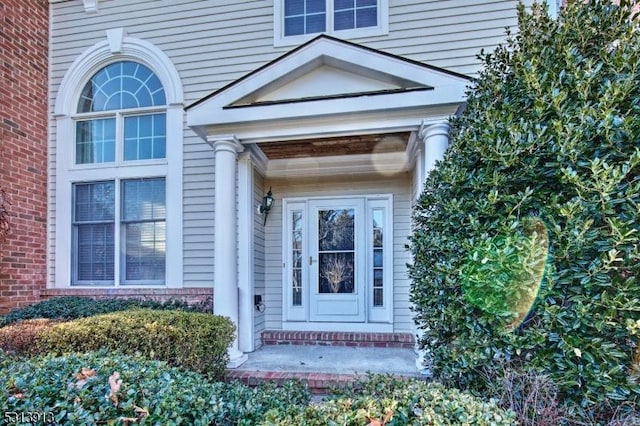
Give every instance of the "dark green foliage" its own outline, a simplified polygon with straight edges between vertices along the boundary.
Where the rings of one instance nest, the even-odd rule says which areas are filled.
[[[516,425],[513,413],[502,410],[493,402],[488,403],[458,390],[447,390],[443,386],[414,379],[401,379],[379,375],[374,375],[354,384],[353,388],[337,393],[321,404],[309,406],[304,411],[297,407],[292,407],[285,411],[272,410],[265,415],[269,425],[312,426],[337,425],[356,426],[375,423],[375,419],[389,426],[410,425],[486,425],[501,426]]]
[[[114,298],[95,299],[86,297],[70,296],[53,298],[31,305],[11,311],[4,319],[4,325],[20,320],[38,318],[63,319],[75,319],[94,315],[137,308],[144,308],[161,310],[176,309],[197,312],[211,312],[211,308],[203,304],[191,305],[179,300],[169,300],[164,302],[149,300]]]
[[[527,366],[551,377],[565,402],[593,413],[626,404],[635,405],[640,391],[638,380],[630,375],[631,359],[639,340],[628,329],[626,323],[640,318],[640,32],[629,6],[593,1],[571,3],[554,22],[540,5],[534,5],[531,14],[519,9],[519,33],[496,51],[482,56],[484,68],[468,95],[468,107],[462,116],[453,120],[452,148],[429,176],[414,215],[415,233],[410,242],[415,261],[410,270],[417,322],[424,331],[423,346],[430,349],[436,376],[445,382],[485,393],[484,371]],[[470,302],[464,293],[465,272],[482,270],[472,263],[486,258],[487,240],[516,246],[528,237],[527,220],[535,216],[546,224],[549,241],[549,257],[544,281],[530,315],[511,332],[512,317],[492,313]],[[513,272],[500,266],[502,257],[493,253],[485,280],[499,280],[498,274]],[[521,288],[523,283],[517,280],[514,288]]]
[[[145,360],[140,357],[119,355],[103,351],[96,353],[74,354],[63,357],[47,357],[28,360],[0,360],[0,407],[3,412],[52,412],[55,416],[56,424],[91,425],[102,424],[123,424],[122,418],[144,418],[144,424],[227,425],[249,425],[260,424],[266,411],[272,409],[284,411],[288,406],[299,409],[309,401],[308,391],[298,382],[288,382],[279,387],[265,385],[252,389],[237,383],[210,382],[199,374],[171,368],[162,362]],[[116,394],[118,402],[108,398],[110,392],[109,377],[117,371],[123,383]],[[90,375],[87,379],[78,378],[83,368]]]
[[[179,311],[170,311],[139,309],[92,316],[58,324],[44,331],[38,339],[41,351],[57,354],[76,352],[94,351],[104,348],[129,354],[139,353],[147,358],[165,361],[170,365],[209,374],[214,377],[222,377],[228,362],[227,349],[232,341],[235,327],[228,318],[210,314]]]

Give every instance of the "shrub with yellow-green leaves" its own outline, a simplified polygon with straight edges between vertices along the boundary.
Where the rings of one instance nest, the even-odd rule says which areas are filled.
[[[25,355],[29,356],[41,353],[41,348],[39,345],[39,338],[44,331],[49,329],[60,321],[48,319],[33,319],[19,322],[0,328],[0,349],[9,355]]]
[[[228,361],[227,349],[233,338],[235,326],[226,318],[211,314],[177,311],[164,311],[140,309],[93,316],[59,324],[43,332],[39,340],[43,349],[54,354],[94,351],[104,348],[128,354],[138,353],[147,358],[165,361],[170,365],[208,374],[215,377],[222,377]]]
[[[443,425],[510,426],[516,424],[514,413],[499,408],[494,401],[486,402],[467,393],[452,389],[448,389],[438,384],[425,382],[419,379],[399,378],[377,375],[373,375],[362,381],[357,382],[350,388],[339,390],[328,400],[321,404],[309,406],[303,410],[293,407],[284,412],[273,410],[266,413],[266,425],[293,426],[301,425],[312,426],[323,426],[329,424],[337,424],[347,426],[376,425]]]

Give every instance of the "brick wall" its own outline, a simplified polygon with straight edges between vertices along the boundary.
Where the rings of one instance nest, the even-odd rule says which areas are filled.
[[[48,23],[48,4],[46,0],[3,0],[0,4],[0,185],[10,203],[10,230],[6,240],[0,244],[0,315],[11,308],[39,300],[40,292],[46,285],[47,137]]]

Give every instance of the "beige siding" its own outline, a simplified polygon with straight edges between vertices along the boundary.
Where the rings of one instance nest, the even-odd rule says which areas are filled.
[[[262,215],[254,214],[254,228],[254,295],[262,295],[264,302],[265,292],[265,229]],[[254,334],[255,338],[254,343],[256,348],[261,347],[261,333],[265,328],[265,313],[254,310]],[[257,206],[261,204],[265,192],[264,185],[264,178],[256,171],[254,171],[254,205]]]
[[[124,27],[129,35],[151,42],[171,58],[181,77],[187,105],[277,57],[293,47],[273,48],[273,2],[262,0],[228,0],[224,2],[207,0],[101,0],[98,14],[86,14],[81,0],[71,0],[51,3],[51,40],[50,63],[51,87],[49,103],[52,112],[59,85],[67,69],[86,49],[105,38],[105,29]],[[353,40],[367,46],[463,73],[475,74],[478,65],[475,56],[482,48],[489,48],[502,39],[505,26],[515,25],[515,1],[422,0],[390,0],[389,35]],[[213,153],[210,147],[187,128],[183,147],[169,147],[184,151],[184,286],[213,286],[213,184]],[[54,281],[55,243],[55,154],[56,150],[55,125],[53,120],[50,144],[49,264],[50,282]],[[267,263],[267,271],[273,273],[274,265]]]
[[[406,264],[411,259],[405,248],[410,230],[411,176],[403,176],[395,178],[374,177],[353,179],[340,179],[318,178],[312,182],[268,181],[266,186],[272,186],[274,194],[278,200],[269,216],[265,232],[265,246],[266,266],[265,270],[266,300],[266,329],[280,329],[282,325],[282,273],[283,269],[282,250],[282,198],[332,196],[358,196],[370,194],[393,194],[394,276],[394,330],[399,331],[409,331],[411,326],[411,315],[408,298],[410,284],[407,275]]]

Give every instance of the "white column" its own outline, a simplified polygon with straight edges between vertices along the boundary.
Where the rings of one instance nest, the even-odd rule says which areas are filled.
[[[422,138],[424,145],[424,178],[426,179],[429,173],[435,166],[435,162],[443,159],[446,150],[449,144],[449,134],[450,126],[448,122],[439,122],[433,123],[423,122],[420,129],[420,137]]]
[[[208,137],[207,141],[215,151],[215,212],[214,216],[215,224],[215,237],[214,248],[215,252],[214,271],[214,313],[231,319],[237,330],[235,339],[229,349],[229,368],[235,368],[242,364],[248,357],[238,349],[238,333],[249,331],[239,329],[238,281],[237,260],[237,205],[236,186],[237,154],[244,149],[234,136],[230,135],[220,136]]]
[[[444,121],[431,122],[423,121],[420,128],[419,135],[423,142],[422,151],[423,157],[422,161],[418,160],[418,168],[422,162],[422,168],[417,169],[421,180],[419,187],[421,193],[424,187],[424,182],[431,170],[435,168],[436,161],[443,160],[445,152],[449,144],[449,133],[450,127],[448,122]],[[424,377],[432,377],[432,372],[425,361],[428,356],[428,351],[420,349],[417,340],[415,349],[416,357],[416,367]],[[413,334],[420,337],[420,332],[415,324],[413,324]]]
[[[254,291],[254,266],[254,221],[257,213],[254,207],[254,192],[253,165],[250,152],[246,151],[239,156],[238,163],[238,258],[239,316],[238,325],[242,333],[238,335],[239,350],[243,352],[252,352],[254,348],[254,305],[253,301]]]

